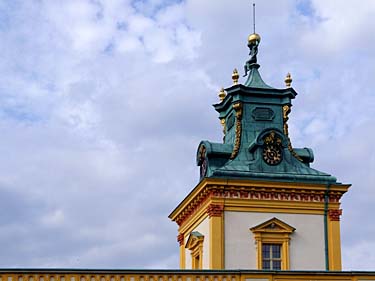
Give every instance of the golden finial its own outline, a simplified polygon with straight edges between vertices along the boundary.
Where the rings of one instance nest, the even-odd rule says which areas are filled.
[[[226,96],[226,94],[224,88],[221,88],[221,89],[218,96],[219,96],[220,101],[223,101]]]
[[[258,44],[260,43],[261,39],[260,35],[256,33],[252,33],[254,34],[250,34],[248,37],[248,43],[251,44],[249,43],[253,44],[257,43]]]
[[[233,84],[236,85],[238,84],[239,74],[237,69],[235,68],[233,71],[232,76]]]
[[[287,73],[285,80],[284,79],[287,88],[290,88],[291,86],[292,81],[293,81],[290,73]]]

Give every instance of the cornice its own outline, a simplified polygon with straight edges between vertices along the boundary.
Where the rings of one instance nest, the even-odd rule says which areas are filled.
[[[218,179],[204,178],[193,190],[178,206],[169,216],[171,220],[176,222],[180,226],[189,218],[193,216],[203,205],[208,203],[208,201],[212,202],[224,200],[223,209],[227,206],[233,207],[233,203],[239,206],[247,205],[251,202],[274,202],[281,206],[285,203],[286,208],[293,202],[298,203],[300,207],[305,205],[308,210],[312,204],[324,203],[327,186],[322,184],[293,183],[283,182],[249,181],[222,179]],[[332,204],[339,203],[342,196],[348,189],[351,185],[335,184],[330,186],[328,193],[328,203]],[[209,211],[206,208],[206,213]],[[228,204],[224,201],[227,200]]]

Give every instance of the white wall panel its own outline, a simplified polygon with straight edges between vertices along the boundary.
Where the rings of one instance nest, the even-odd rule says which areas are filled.
[[[256,246],[253,234],[249,229],[274,217],[275,217],[296,228],[295,232],[291,234],[290,249],[290,270],[325,270],[324,239],[324,215],[318,215],[296,214],[272,213],[242,212],[224,212],[225,228],[225,269],[256,269]]]
[[[193,231],[197,231],[204,235],[203,248],[203,268],[201,269],[208,269],[209,267],[209,238],[210,240],[209,233],[209,219],[208,217],[202,221]],[[192,269],[192,263],[191,254],[190,250],[186,249],[185,250],[185,261],[186,269]],[[186,242],[187,240],[189,238],[186,238]]]

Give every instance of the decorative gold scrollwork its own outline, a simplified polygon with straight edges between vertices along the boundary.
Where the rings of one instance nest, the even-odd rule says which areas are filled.
[[[220,121],[220,122],[223,127],[223,134],[224,134],[223,138],[223,142],[225,141],[226,131],[226,122],[225,118],[221,118]]]
[[[277,137],[275,132],[273,131],[272,131],[265,137],[264,138],[264,143],[267,145],[276,145],[281,146],[282,142],[282,140],[278,137]]]
[[[234,159],[237,155],[238,154],[241,142],[242,124],[242,103],[238,102],[234,104],[233,105],[233,109],[235,110],[236,114],[236,120],[235,135],[235,139],[234,146],[230,159]]]
[[[283,108],[283,124],[284,133],[287,138],[288,144],[288,149],[294,157],[298,160],[302,162],[303,161],[299,155],[293,150],[291,142],[289,137],[288,130],[288,126],[287,122],[289,118],[288,116],[291,111],[291,109],[289,105],[284,105]]]

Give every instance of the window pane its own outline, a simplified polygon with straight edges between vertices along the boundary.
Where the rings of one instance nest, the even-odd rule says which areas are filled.
[[[282,260],[281,259],[281,245],[279,244],[262,244],[262,269],[268,269],[281,270],[281,264]]]
[[[281,269],[281,261],[273,261],[272,268],[272,269],[279,270]]]
[[[270,245],[268,244],[263,244],[262,247],[262,252],[263,258],[270,258]]]
[[[280,245],[272,245],[272,257],[275,258],[280,258],[280,247],[281,249]]]

